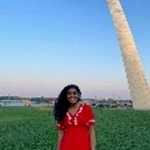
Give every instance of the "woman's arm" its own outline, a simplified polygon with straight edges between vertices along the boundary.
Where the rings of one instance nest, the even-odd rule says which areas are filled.
[[[63,130],[59,130],[58,132],[58,136],[57,149],[58,150],[60,149],[60,145],[62,138],[62,137],[64,133],[64,131]]]
[[[96,142],[95,131],[94,126],[90,126],[89,130],[90,134],[90,138],[91,146],[91,150],[95,150],[96,148]]]

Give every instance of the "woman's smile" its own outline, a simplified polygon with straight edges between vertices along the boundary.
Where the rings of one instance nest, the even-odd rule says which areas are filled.
[[[79,95],[76,90],[77,89],[72,88],[68,90],[67,95],[68,101],[72,104],[76,103],[77,101],[78,103]]]

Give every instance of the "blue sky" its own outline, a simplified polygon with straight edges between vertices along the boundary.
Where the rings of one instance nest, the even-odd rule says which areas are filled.
[[[108,8],[105,0],[23,0],[1,0],[0,5],[0,77],[0,95],[36,96],[57,96],[62,88],[68,84],[73,83],[77,84],[81,89],[83,98],[110,98],[108,97],[125,99],[130,97],[127,81],[116,35]],[[146,0],[131,1],[121,0],[121,2],[129,22],[137,46],[148,83],[150,86],[150,58],[149,42],[150,40],[150,1]]]

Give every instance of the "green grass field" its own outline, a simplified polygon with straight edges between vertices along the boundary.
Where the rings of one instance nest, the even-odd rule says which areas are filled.
[[[56,150],[57,136],[57,132],[55,128],[55,123],[53,117],[52,111],[48,108],[36,107],[38,108],[28,107],[0,107],[0,150]],[[114,110],[94,109],[95,114],[97,123],[95,129],[96,129],[97,145],[97,150],[150,150],[150,111],[121,110]]]

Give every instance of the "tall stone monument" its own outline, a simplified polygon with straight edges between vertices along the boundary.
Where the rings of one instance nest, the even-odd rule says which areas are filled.
[[[119,0],[106,0],[107,3],[111,14],[115,29],[116,29],[117,36],[119,43],[121,52],[123,59],[124,64],[127,78],[129,86],[131,97],[133,104],[134,109],[141,109],[145,110],[150,109],[150,92],[144,73],[137,49],[129,26],[128,23],[127,19],[125,15],[122,7]]]

